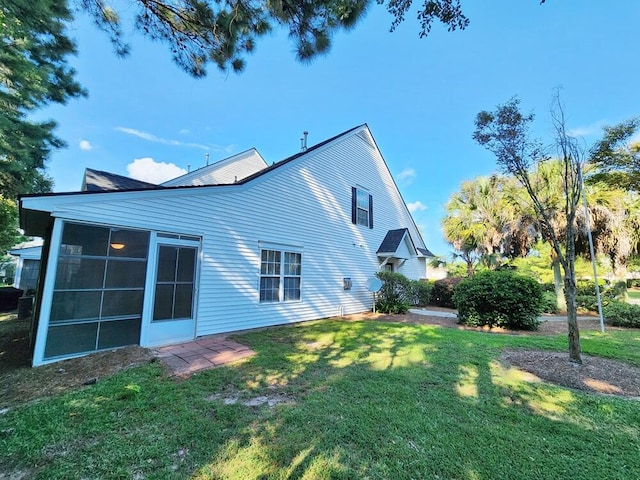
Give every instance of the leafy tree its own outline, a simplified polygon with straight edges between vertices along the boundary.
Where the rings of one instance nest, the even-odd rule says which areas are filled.
[[[606,255],[616,279],[622,279],[626,277],[626,264],[633,252],[637,251],[640,241],[638,230],[640,226],[640,201],[636,194],[601,183],[588,185],[586,191],[590,219],[589,226],[592,232],[596,254]],[[576,240],[577,251],[586,255],[588,251],[588,240],[586,235],[579,235]],[[586,229],[587,223],[582,210],[577,218],[578,226],[581,230]]]
[[[0,230],[3,234],[0,244],[2,250],[9,248],[15,239],[17,223],[15,203],[18,194],[49,192],[53,183],[45,172],[45,162],[52,149],[63,147],[64,143],[52,133],[56,125],[54,121],[34,122],[29,117],[30,113],[50,103],[65,103],[68,99],[85,95],[84,91],[74,79],[75,71],[66,64],[68,56],[75,53],[75,46],[66,34],[66,25],[72,18],[65,0],[13,0],[0,3],[0,107],[0,218]]]
[[[329,51],[333,34],[337,31],[354,27],[374,0],[318,0],[309,1],[279,0],[227,0],[223,2],[216,0],[129,0],[136,7],[133,20],[134,28],[156,40],[165,42],[171,50],[174,61],[187,72],[196,77],[206,76],[207,63],[212,63],[222,70],[242,71],[245,65],[244,57],[253,51],[257,40],[275,27],[287,29],[290,37],[295,44],[297,58],[302,61],[308,61],[318,55]],[[467,28],[469,21],[461,7],[460,0],[423,0],[422,6],[418,9],[417,18],[420,24],[419,37],[427,37],[436,21],[444,24],[449,31]],[[120,14],[104,0],[76,0],[81,7],[89,12],[97,26],[109,34],[118,54],[124,55],[130,50],[125,41]],[[390,28],[391,32],[402,22],[413,4],[413,0],[375,0],[379,4],[384,5],[393,18]]]
[[[530,172],[541,162],[550,159],[540,140],[531,138],[529,131],[530,125],[534,118],[533,114],[523,115],[520,110],[519,99],[513,98],[503,105],[499,105],[495,112],[481,111],[476,118],[476,127],[473,137],[476,141],[494,154],[501,170],[517,178],[526,190],[539,221],[544,237],[549,239],[555,253],[564,273],[564,290],[567,306],[569,353],[572,362],[581,363],[581,351],[579,330],[577,320],[575,260],[576,259],[575,240],[576,236],[575,221],[580,202],[582,181],[581,174],[582,155],[575,140],[566,133],[564,116],[558,95],[555,96],[552,117],[555,133],[555,144],[557,155],[562,166],[562,186],[563,194],[562,211],[565,229],[564,238],[560,237],[554,224],[554,208],[545,198],[544,192],[536,182]]]
[[[589,182],[603,182],[614,187],[634,191],[640,193],[640,142],[629,143],[633,136],[640,128],[640,117],[631,119],[612,127],[605,127],[605,133],[602,139],[594,145],[590,153],[592,165],[597,169],[596,173],[589,178]]]
[[[453,245],[458,251],[473,249],[478,257],[484,253],[494,253],[500,251],[503,239],[503,232],[506,225],[510,220],[509,212],[508,203],[504,201],[503,189],[504,179],[497,176],[481,177],[471,181],[463,182],[459,192],[455,193],[446,204],[445,209],[447,213],[442,222],[445,239]]]

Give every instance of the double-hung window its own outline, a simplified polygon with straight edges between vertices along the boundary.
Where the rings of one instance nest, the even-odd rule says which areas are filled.
[[[262,249],[261,254],[259,297],[261,303],[297,301],[301,300],[301,253],[281,250]]]
[[[373,197],[365,190],[356,187],[352,187],[352,223],[370,228],[373,228]]]

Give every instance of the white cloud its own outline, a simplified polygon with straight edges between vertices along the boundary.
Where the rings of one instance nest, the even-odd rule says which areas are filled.
[[[134,129],[125,127],[116,127],[115,130],[149,141],[162,144],[181,147],[185,147],[196,148],[204,150],[211,150],[213,149],[209,146],[195,143],[183,142],[171,139],[167,139],[159,137],[149,133]]]
[[[567,130],[567,134],[572,137],[582,137],[589,136],[602,133],[601,132],[606,123],[604,120],[600,120],[592,124],[578,127]]]
[[[179,167],[173,163],[157,162],[153,159],[149,157],[136,159],[127,165],[127,171],[130,177],[139,180],[155,184],[159,184],[187,173],[185,169]]]
[[[185,135],[190,133],[191,132],[187,129],[180,129],[179,132],[181,135]]]
[[[421,201],[417,201],[415,202],[411,202],[407,204],[407,206],[410,212],[413,213],[415,212],[427,210],[427,206],[422,203]]]
[[[84,151],[89,151],[93,149],[93,147],[88,140],[81,140],[79,143],[79,148]]]
[[[416,177],[416,173],[414,169],[412,168],[408,168],[403,170],[399,173],[396,176],[397,180],[402,182],[409,183]]]

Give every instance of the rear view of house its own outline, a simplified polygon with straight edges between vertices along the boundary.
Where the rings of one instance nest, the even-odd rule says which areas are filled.
[[[157,186],[88,168],[81,192],[23,196],[20,200],[21,225],[27,234],[45,238],[34,320],[33,366],[130,344],[153,346],[187,341],[200,336],[369,311],[372,297],[365,284],[380,269],[392,269],[415,279],[426,277],[426,258],[430,255],[367,126],[361,125],[270,166],[252,149]]]

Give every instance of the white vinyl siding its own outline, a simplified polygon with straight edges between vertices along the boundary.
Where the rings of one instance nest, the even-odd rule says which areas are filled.
[[[164,186],[184,186],[228,184],[237,182],[269,166],[255,149],[250,150],[200,168],[194,171],[163,183]]]
[[[366,281],[378,271],[379,261],[375,253],[388,230],[407,227],[418,247],[425,247],[388,170],[365,126],[364,127],[273,170],[244,185],[56,197],[43,197],[22,200],[32,204],[25,208],[36,208],[35,201],[42,198],[42,208],[52,208],[54,216],[121,226],[202,236],[202,256],[196,316],[198,336],[309,320],[366,311],[371,308],[371,295],[366,288]],[[304,280],[299,301],[261,303],[259,292],[262,250],[276,249],[266,245],[270,243],[305,246],[299,252],[304,262]],[[365,185],[376,204],[375,228],[366,228],[352,223],[352,190],[353,185]],[[419,271],[418,258],[411,258],[402,268]],[[352,288],[344,291],[343,278],[351,278]],[[290,291],[295,291],[295,276],[291,276]],[[424,272],[411,277],[423,278]]]

